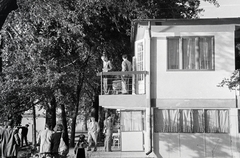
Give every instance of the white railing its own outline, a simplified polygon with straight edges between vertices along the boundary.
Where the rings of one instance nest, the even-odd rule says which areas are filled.
[[[114,72],[101,72],[96,75],[101,77],[101,95],[108,95],[131,94],[145,94],[146,84],[146,76],[147,72],[145,71],[127,71],[125,72],[118,71]]]

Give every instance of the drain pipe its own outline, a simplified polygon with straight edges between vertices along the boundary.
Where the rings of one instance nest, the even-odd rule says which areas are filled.
[[[146,154],[147,155],[148,155],[152,153],[153,143],[152,127],[151,114],[151,82],[150,78],[151,60],[151,52],[150,54],[151,46],[151,23],[149,20],[148,24],[148,28],[145,31],[145,37],[144,35],[145,40],[145,44],[146,48],[145,47],[146,53],[146,69],[148,73],[146,75],[146,108],[146,136],[147,140],[146,142],[147,144],[146,149],[147,147]]]

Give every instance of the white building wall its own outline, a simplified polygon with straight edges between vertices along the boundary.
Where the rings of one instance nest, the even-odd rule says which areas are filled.
[[[235,69],[234,52],[234,36],[233,32],[229,32],[209,32],[205,33],[193,32],[185,32],[177,33],[181,36],[189,36],[198,35],[205,36],[203,35],[210,36],[208,35],[214,36],[215,40],[215,71],[187,71],[181,70],[179,71],[167,70],[167,42],[166,37],[163,37],[160,32],[154,35],[158,37],[152,39],[155,46],[152,45],[153,49],[151,53],[156,57],[157,64],[154,66],[155,64],[151,67],[157,67],[152,70],[156,72],[156,79],[153,83],[152,89],[156,89],[155,97],[162,99],[197,99],[195,98],[202,99],[235,99],[235,91],[230,91],[227,87],[223,88],[216,87],[224,78],[229,77]],[[173,33],[166,34],[166,31],[163,36],[172,36]],[[224,44],[222,41],[224,36]]]

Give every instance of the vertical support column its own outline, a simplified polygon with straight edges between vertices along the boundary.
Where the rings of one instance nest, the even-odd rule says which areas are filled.
[[[103,93],[103,75],[102,71],[100,75],[101,77],[101,96]]]
[[[133,74],[132,77],[132,94],[134,94],[135,96],[136,92],[136,74]],[[133,62],[132,67],[132,71],[136,71],[136,59],[135,55],[132,59],[132,64]]]
[[[145,59],[146,65],[145,63],[146,67],[145,68],[147,72],[146,77],[145,84],[146,90],[145,88],[146,96],[146,132],[146,136],[147,140],[145,148],[145,151],[147,155],[151,154],[153,150],[152,137],[152,132],[151,109],[151,81],[150,77],[151,61],[151,53],[150,55],[151,49],[150,47],[151,43],[151,36],[150,34],[151,24],[149,20],[148,25],[148,29],[145,30],[145,37],[144,35],[145,43],[144,55],[146,60]]]
[[[239,158],[240,156],[240,155],[238,148],[239,144],[240,146],[239,139],[239,135],[238,128],[239,130],[238,123],[238,109],[236,108],[232,109],[230,109],[229,112],[229,118],[230,126],[229,124],[230,129],[229,133],[230,137],[230,143],[231,141],[230,147],[233,155],[231,156],[234,158]]]

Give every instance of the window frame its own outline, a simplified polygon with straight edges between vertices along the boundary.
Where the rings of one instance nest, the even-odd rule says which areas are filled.
[[[137,132],[146,130],[146,121],[145,123],[146,115],[146,111],[144,110],[121,110],[120,113],[120,120],[121,132]],[[141,125],[142,129],[138,130],[133,130],[133,117],[132,119],[133,112],[140,112],[141,114]],[[125,112],[132,113],[130,114],[131,116],[131,128],[130,130],[126,130],[123,126],[124,125],[122,121],[121,123],[122,119],[122,113]]]
[[[155,108],[158,110],[177,110],[177,132],[167,131],[168,132],[163,131],[165,132],[160,131],[162,130],[156,131],[153,132],[160,133],[207,133],[205,134],[210,133],[208,134],[212,133],[223,134],[228,134],[230,131],[230,109],[228,108],[220,108],[216,109],[206,108],[187,108],[165,109]],[[181,112],[179,112],[184,110],[201,110],[203,115],[203,121],[202,119],[203,125],[203,132],[194,132],[194,130],[193,128],[193,132],[183,132],[183,127],[180,127],[182,121],[184,120],[180,120],[181,114]],[[206,116],[208,115],[206,114],[208,110],[218,110],[218,113],[220,113],[220,110],[227,110],[227,119],[228,123],[226,129],[227,127],[227,132],[209,132],[209,130],[207,126],[208,123],[207,122],[208,120]],[[157,110],[154,110],[154,120],[155,122],[157,117],[155,116],[157,113],[155,111]],[[196,120],[190,120],[193,122]],[[157,128],[156,126],[155,129]],[[194,128],[194,124],[193,127]]]
[[[166,41],[167,43],[166,47],[167,47],[166,66],[167,71],[215,71],[215,59],[216,55],[215,54],[215,37],[212,35],[205,35],[207,36],[202,35],[200,36],[170,36],[166,37]],[[200,69],[202,68],[196,69],[185,69],[183,68],[184,62],[183,43],[183,39],[189,39],[192,38],[213,38],[211,39],[212,43],[212,55],[211,53],[212,59],[212,69]],[[178,63],[179,68],[177,69],[173,69],[169,68],[169,39],[174,39],[178,40],[178,53],[177,55],[179,56]]]

